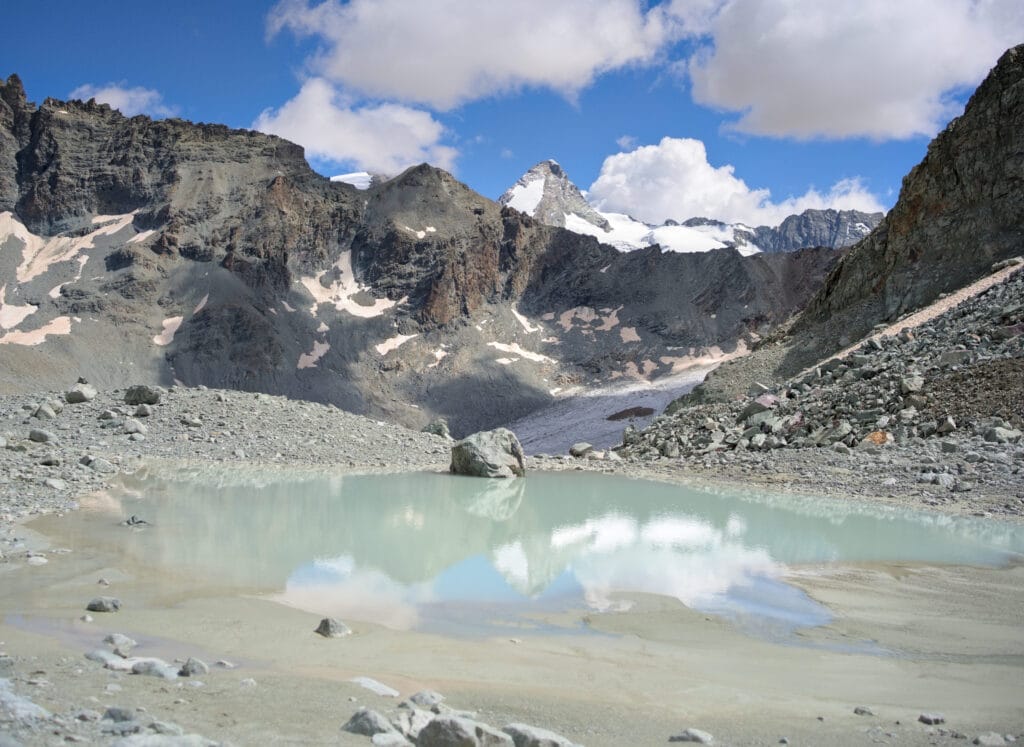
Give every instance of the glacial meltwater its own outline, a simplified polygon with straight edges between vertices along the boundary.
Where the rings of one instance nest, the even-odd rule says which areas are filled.
[[[615,611],[628,608],[631,592],[672,596],[690,608],[727,617],[743,626],[773,633],[827,623],[831,613],[786,581],[788,572],[839,564],[914,563],[996,566],[1019,560],[1024,548],[1024,529],[1015,525],[823,499],[703,491],[677,485],[581,473],[533,473],[521,480],[486,480],[428,473],[334,476],[249,472],[242,468],[217,472],[168,471],[127,478],[122,488],[102,495],[61,520],[60,539],[78,547],[103,547],[131,566],[154,571],[153,577],[187,579],[191,593],[256,593],[317,614],[378,623],[395,628],[465,633],[552,626],[538,622],[545,614],[567,610]]]

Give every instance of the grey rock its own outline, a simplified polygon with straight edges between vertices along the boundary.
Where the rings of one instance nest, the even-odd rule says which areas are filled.
[[[410,739],[415,740],[422,729],[434,719],[435,714],[428,710],[424,710],[407,702],[400,705],[398,714],[393,718],[392,723],[397,730]]]
[[[108,707],[101,718],[115,722],[126,722],[134,720],[135,716],[134,712],[130,709],[119,707]]]
[[[178,672],[178,676],[183,677],[191,677],[208,674],[210,670],[208,664],[197,658],[189,657],[181,667]]]
[[[147,427],[137,420],[132,418],[127,418],[123,424],[123,432],[127,434],[144,434],[148,432]]]
[[[376,711],[363,707],[356,711],[348,721],[341,727],[344,731],[371,737],[376,734],[383,733],[398,733],[389,721],[382,715]]]
[[[410,696],[409,700],[417,706],[428,709],[444,701],[445,697],[441,694],[432,690],[422,690]]]
[[[945,723],[945,719],[944,715],[936,713],[921,713],[918,718],[918,722],[928,725],[937,725]]]
[[[401,747],[412,746],[411,742],[399,733],[389,732],[384,733],[377,733],[371,737],[371,744],[380,747]]]
[[[686,742],[710,745],[714,744],[714,738],[710,733],[694,728],[687,728],[682,732],[669,738],[669,742]]]
[[[490,431],[476,433],[454,444],[451,451],[451,462],[450,469],[452,473],[472,476],[494,478],[508,478],[525,475],[524,456],[522,448],[514,433],[504,427]]]
[[[93,599],[88,603],[86,608],[88,611],[110,613],[118,611],[121,607],[121,601],[115,597],[101,596]]]
[[[428,433],[450,439],[451,437],[449,426],[447,420],[443,418],[439,418],[430,422],[428,425],[423,428],[423,432]]]
[[[344,623],[333,618],[323,618],[315,630],[316,633],[326,638],[338,638],[347,636],[352,634],[352,630]]]
[[[47,403],[43,403],[34,410],[31,417],[42,420],[51,420],[57,417],[56,411]]]
[[[46,478],[43,484],[50,488],[58,491],[62,491],[67,489],[67,484],[64,480],[57,478]]]
[[[871,708],[864,706],[858,706],[853,709],[854,715],[867,716],[875,716],[875,714]]]
[[[161,399],[162,393],[159,387],[154,387],[146,385],[135,385],[128,388],[124,397],[124,402],[129,405],[138,405],[142,404],[151,405],[155,405],[159,403]]]
[[[134,411],[134,417],[148,417],[152,416],[154,412],[154,408],[150,405],[146,404],[139,404]]]
[[[57,440],[56,436],[52,433],[48,431],[40,429],[31,429],[29,433],[29,440],[38,443],[55,443]]]
[[[1002,427],[994,427],[987,430],[984,435],[984,440],[990,442],[1002,444],[1019,442],[1024,434],[1019,430]]]
[[[136,646],[138,642],[127,636],[116,632],[107,635],[103,640],[121,652],[128,652]]]
[[[1008,744],[1003,736],[995,732],[987,732],[977,735],[971,743],[980,747],[1004,747]]]
[[[577,458],[582,458],[595,449],[592,444],[585,442],[579,442],[572,445],[569,450],[570,455]]]
[[[485,724],[465,718],[450,716],[438,716],[420,731],[417,741],[418,747],[514,747],[514,742],[510,736]]]
[[[133,658],[131,661],[131,673],[137,675],[150,676],[170,680],[178,678],[178,669],[165,661],[154,657],[146,657],[144,658]]]
[[[92,401],[97,395],[97,390],[92,386],[86,383],[78,383],[65,393],[65,400],[70,404],[78,404]]]
[[[553,732],[540,728],[520,723],[513,723],[504,727],[503,731],[511,737],[516,747],[579,747],[574,742]]]

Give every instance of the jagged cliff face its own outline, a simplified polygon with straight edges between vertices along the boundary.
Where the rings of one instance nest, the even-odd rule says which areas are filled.
[[[808,247],[824,247],[841,248],[851,246],[867,236],[878,226],[884,217],[884,213],[868,213],[860,211],[827,209],[823,210],[808,209],[797,215],[788,216],[778,227],[759,226],[751,231],[737,231],[737,239],[744,238],[765,252],[777,252],[792,251]]]
[[[546,160],[535,165],[518,180],[516,184],[499,197],[499,204],[511,207],[532,217],[545,225],[565,227],[568,216],[573,216],[603,231],[611,231],[609,221],[590,205],[578,188],[568,177],[558,163],[552,160]]]
[[[986,274],[994,261],[1024,252],[1024,44],[1007,51],[968,102],[964,113],[933,140],[923,161],[905,177],[898,201],[874,233],[851,249],[832,273],[794,326],[796,334],[813,335],[813,353],[836,349],[843,340],[858,338],[879,322],[892,320]]]
[[[265,134],[171,120],[128,119],[100,104],[48,100],[38,107],[26,101],[20,82],[13,77],[0,87],[0,388],[10,391],[65,387],[79,374],[106,388],[141,381],[229,387],[331,402],[346,409],[419,426],[437,414],[451,418],[456,433],[503,423],[551,400],[552,393],[571,384],[667,374],[710,349],[727,351],[764,333],[807,299],[836,258],[819,252],[747,260],[728,250],[710,256],[664,255],[652,249],[624,255],[589,238],[545,225],[476,194],[445,172],[423,165],[363,191],[322,178],[309,169],[298,146]]]

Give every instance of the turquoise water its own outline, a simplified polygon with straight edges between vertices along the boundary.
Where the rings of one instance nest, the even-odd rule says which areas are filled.
[[[789,629],[828,622],[830,612],[784,581],[787,567],[896,562],[1002,565],[1024,553],[1024,530],[981,518],[956,520],[932,514],[861,506],[837,501],[705,492],[670,484],[580,473],[535,473],[521,480],[499,481],[425,473],[285,479],[228,471],[218,474],[172,474],[133,481],[94,508],[67,516],[80,540],[115,544],[135,562],[195,579],[196,588],[231,588],[266,594],[285,603],[320,614],[377,622],[393,627],[465,632],[530,625],[531,614],[568,609],[617,610],[629,606],[620,593],[645,592],[676,598],[689,607],[742,620],[760,619]],[[150,523],[140,531],[127,530],[117,523],[134,514]]]

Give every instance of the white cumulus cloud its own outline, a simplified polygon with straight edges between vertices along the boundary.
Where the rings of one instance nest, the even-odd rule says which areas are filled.
[[[458,152],[441,142],[445,135],[445,127],[428,112],[394,103],[383,103],[358,106],[326,80],[314,78],[305,82],[297,95],[279,108],[264,110],[253,124],[254,129],[281,136],[302,145],[312,157],[350,165],[357,169],[385,175],[394,175],[409,166],[424,162],[446,169],[452,169]]]
[[[687,28],[708,41],[684,66],[691,80],[693,98],[700,104],[741,113],[733,127],[751,134],[804,138],[866,136],[877,140],[935,134],[959,109],[949,95],[977,85],[1005,49],[1024,40],[1024,2],[1017,0],[819,0],[701,0],[699,12],[685,19]],[[672,6],[678,11],[688,4],[678,0]]]
[[[79,99],[85,101],[94,98],[97,102],[107,104],[127,116],[145,114],[155,117],[167,117],[175,115],[175,109],[164,104],[162,95],[158,91],[139,86],[131,87],[122,82],[98,86],[91,84],[84,84],[76,88],[68,94],[69,99]]]
[[[627,65],[651,62],[674,32],[666,10],[660,6],[648,10],[640,0],[518,0],[514,2],[482,2],[478,0],[437,0],[433,2],[409,2],[405,0],[327,0],[310,4],[309,0],[281,0],[268,15],[268,33],[272,36],[287,29],[299,36],[319,38],[325,45],[310,63],[315,74],[365,96],[424,104],[439,109],[449,109],[465,102],[527,87],[546,87],[571,97],[588,86],[598,74]]]
[[[752,189],[735,174],[732,165],[714,166],[709,163],[704,143],[696,139],[664,137],[658,145],[650,145],[607,157],[596,180],[588,191],[588,196],[601,210],[628,214],[646,222],[659,224],[666,219],[683,220],[697,216],[752,225],[777,225],[787,216],[808,209],[855,209],[869,212],[884,211],[884,206],[855,178],[842,180],[823,193],[812,188],[804,194],[775,202],[768,189]]]

